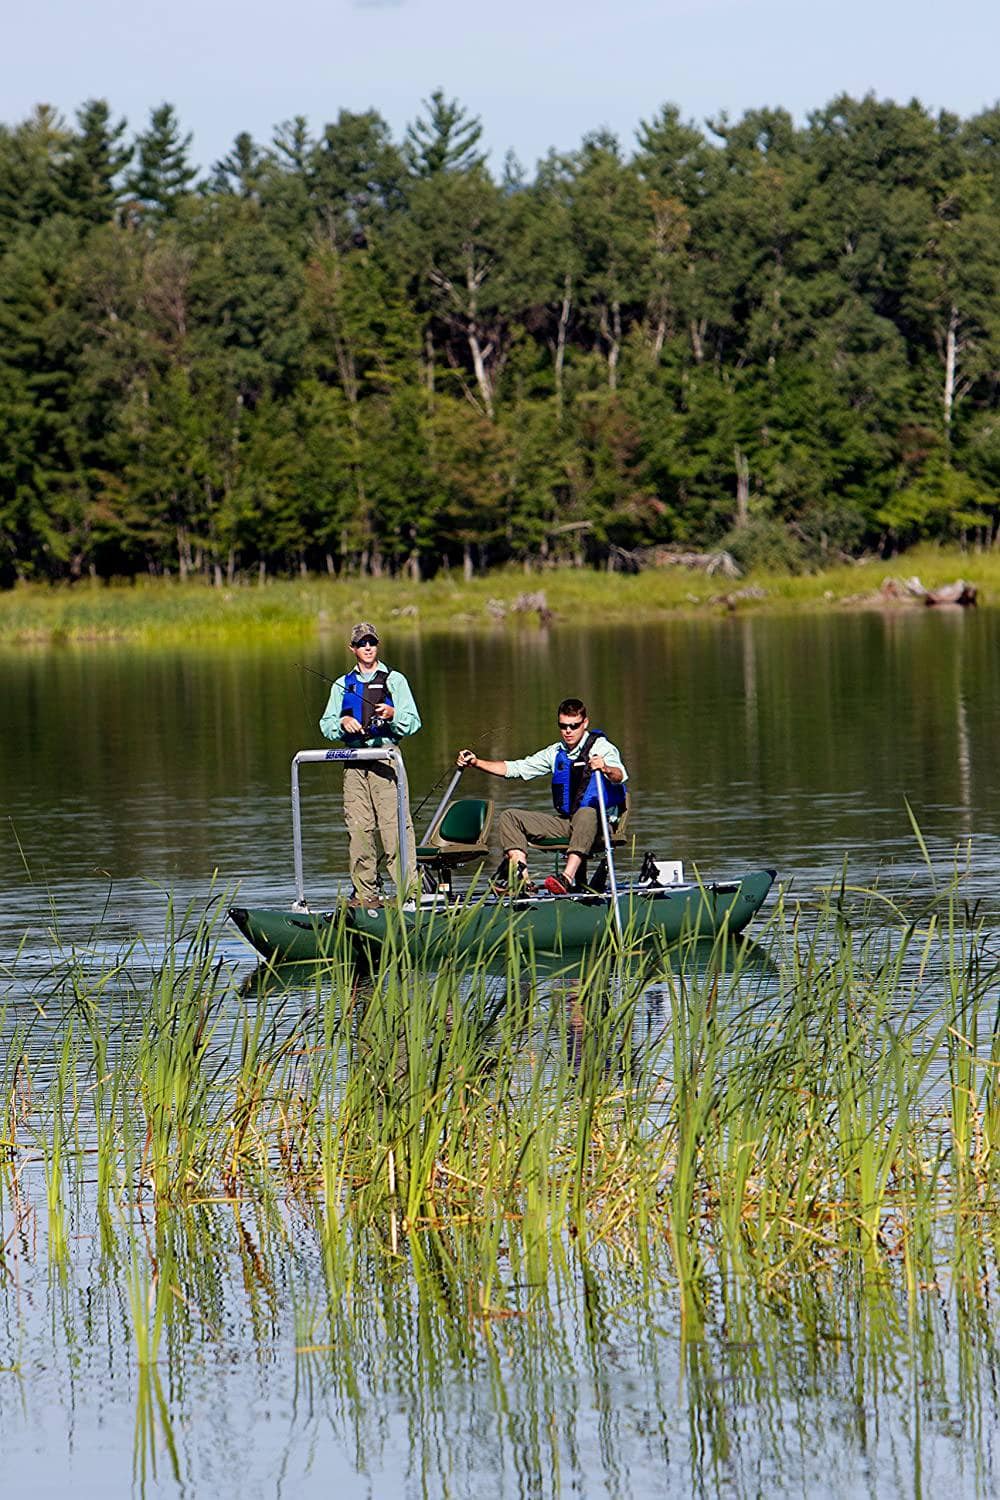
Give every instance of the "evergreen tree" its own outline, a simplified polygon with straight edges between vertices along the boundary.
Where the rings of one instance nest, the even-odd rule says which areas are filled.
[[[210,192],[221,194],[235,194],[245,199],[259,198],[262,180],[267,172],[268,158],[255,143],[249,133],[242,132],[237,135],[230,153],[214,165],[208,186]]]
[[[0,250],[14,238],[22,228],[38,227],[67,208],[64,181],[64,168],[71,144],[70,134],[56,111],[48,105],[38,107],[28,120],[13,128],[0,125]]]
[[[135,165],[126,180],[126,190],[142,209],[160,216],[172,216],[194,182],[198,171],[190,164],[189,153],[192,137],[190,132],[183,137],[173,106],[167,102],[151,111],[149,128],[135,139]]]
[[[108,223],[114,216],[121,198],[121,175],[133,156],[133,148],[121,143],[127,126],[124,118],[112,124],[110,105],[104,100],[89,100],[77,113],[78,130],[70,137],[61,168],[63,191],[69,212],[91,224]]]
[[[993,540],[1000,522],[1000,360],[1000,114],[990,109],[966,122],[919,105],[841,95],[799,127],[782,109],[753,110],[700,131],[669,104],[641,125],[632,157],[605,131],[527,172],[509,157],[499,181],[486,170],[479,121],[437,90],[400,144],[376,111],[342,112],[314,140],[301,116],[279,127],[267,148],[243,132],[197,193],[189,145],[169,104],[155,109],[130,161],[122,123],[103,99],[84,103],[71,130],[50,107],[0,131],[0,580],[172,569],[222,579],[248,567],[409,572],[514,559],[606,560],[612,549],[672,540],[795,565],[926,535]]]
[[[467,172],[485,164],[485,155],[476,149],[482,135],[482,124],[478,117],[472,116],[455,99],[447,100],[441,88],[435,90],[424,104],[427,114],[408,126],[406,132],[405,155],[410,171],[419,178],[433,178],[448,172]]]
[[[261,184],[260,191],[268,222],[275,232],[283,235],[292,243],[305,245],[313,225],[313,207],[311,201],[311,157],[313,146],[305,118],[299,115],[276,129],[268,156],[268,170]]]

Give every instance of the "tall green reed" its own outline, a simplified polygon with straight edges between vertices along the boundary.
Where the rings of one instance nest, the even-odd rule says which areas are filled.
[[[308,985],[288,986],[271,970],[245,983],[221,956],[218,910],[169,912],[163,952],[137,949],[113,976],[79,965],[50,988],[66,1000],[65,1024],[9,1034],[45,1089],[29,1097],[9,1048],[0,1080],[8,1156],[2,1172],[8,1202],[33,1147],[41,1167],[53,1259],[68,1254],[67,1156],[97,1161],[93,1194],[104,1219],[151,1196],[159,1214],[190,1215],[207,1201],[256,1206],[271,1221],[295,1213],[317,1233],[330,1289],[351,1286],[361,1245],[386,1259],[410,1262],[430,1235],[480,1317],[496,1316],[509,1299],[509,1270],[539,1288],[574,1256],[615,1256],[652,1281],[667,1274],[688,1295],[691,1327],[708,1277],[751,1278],[777,1292],[800,1275],[856,1257],[872,1271],[899,1261],[912,1292],[929,1279],[943,1242],[988,1238],[1000,1107],[997,1090],[996,974],[981,925],[971,922],[951,888],[914,913],[871,893],[854,898],[844,882],[808,911],[780,900],[755,944],[728,936],[664,948],[635,934],[551,964],[503,934],[489,946],[427,964],[404,924],[394,921],[370,973],[358,972],[348,933],[338,929]]]

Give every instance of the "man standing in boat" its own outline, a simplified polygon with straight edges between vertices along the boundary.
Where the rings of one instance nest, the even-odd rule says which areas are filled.
[[[409,685],[404,675],[388,668],[378,659],[379,637],[374,625],[366,621],[353,626],[348,644],[357,665],[334,683],[319,728],[329,740],[342,740],[349,748],[378,747],[395,742],[420,730],[421,720]],[[367,908],[379,902],[379,853],[376,834],[381,838],[383,864],[393,863],[396,882],[399,888],[397,802],[396,776],[392,767],[383,761],[346,765],[344,775],[344,812],[349,835],[350,872],[357,902]],[[416,871],[415,839],[408,805],[406,812],[407,863],[411,873]]]
[[[505,854],[497,877],[509,887],[528,886],[527,845],[534,840],[559,838],[569,840],[562,876],[547,876],[543,886],[553,894],[567,894],[572,888],[581,865],[598,841],[600,828],[597,777],[602,775],[609,820],[616,822],[626,804],[625,784],[628,778],[618,750],[599,730],[591,730],[586,706],[577,698],[566,698],[558,707],[559,740],[525,758],[501,761],[482,760],[470,748],[459,751],[456,764],[508,779],[530,780],[548,775],[551,780],[554,811],[549,813],[513,808],[502,811],[497,829]]]

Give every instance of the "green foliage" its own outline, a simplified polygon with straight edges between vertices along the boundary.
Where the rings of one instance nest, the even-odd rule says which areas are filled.
[[[760,515],[753,517],[746,525],[732,529],[722,540],[722,546],[729,552],[744,571],[755,569],[779,572],[799,573],[806,566],[806,553],[801,541],[784,524],[772,517]]]
[[[132,158],[133,148],[122,143],[127,126],[124,118],[112,124],[110,108],[106,100],[89,100],[77,113],[79,132],[71,137],[62,167],[63,186],[68,208],[76,216],[94,224],[105,224],[113,218],[121,199],[121,174]]]
[[[443,565],[606,560],[611,549],[664,542],[699,548],[729,541],[745,560],[799,569],[882,545],[945,537],[994,538],[1000,482],[1000,133],[995,110],[966,121],[879,99],[838,97],[799,127],[783,109],[754,110],[700,130],[669,104],[641,125],[633,154],[604,130],[587,135],[576,151],[548,154],[532,176],[510,161],[498,181],[486,168],[480,121],[437,89],[399,143],[377,111],[341,112],[312,136],[302,116],[281,124],[265,146],[243,131],[199,186],[187,134],[166,102],[132,140],[105,99],[85,102],[71,127],[48,107],[0,131],[0,580],[174,570],[231,576],[241,570],[407,571],[416,578]]]
[[[904,542],[916,536],[955,537],[969,529],[984,528],[992,532],[1000,505],[1000,500],[995,491],[986,488],[969,475],[959,472],[943,461],[937,461],[928,465],[925,471],[910,484],[895,493],[879,514],[879,519],[896,533]]]

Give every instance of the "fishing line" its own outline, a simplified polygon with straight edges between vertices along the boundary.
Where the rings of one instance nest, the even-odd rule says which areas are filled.
[[[294,662],[293,665],[319,678],[330,685],[335,685],[336,680],[321,672],[301,662]],[[300,686],[304,709],[311,728],[314,727],[314,715],[305,694],[304,685],[300,682]]]
[[[441,785],[447,777],[453,774],[455,770],[460,768],[455,764],[449,764],[441,775],[429,789],[414,811],[411,816],[415,819],[431,796]],[[480,733],[475,737],[485,739],[495,734],[508,731],[511,726],[507,724],[498,724]]]

